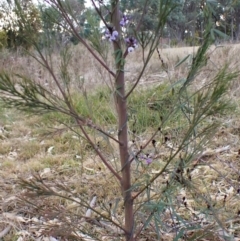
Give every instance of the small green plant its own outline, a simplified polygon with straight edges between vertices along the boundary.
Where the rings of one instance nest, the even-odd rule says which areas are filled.
[[[177,46],[178,44],[178,40],[176,39],[171,39],[170,46],[173,47]]]
[[[63,230],[58,227],[51,229],[51,233],[76,240],[89,239],[103,239],[110,236],[112,240],[119,240],[123,238],[127,241],[134,241],[143,238],[150,240],[160,240],[164,233],[172,233],[172,240],[178,240],[189,234],[189,230],[194,230],[198,239],[202,234],[196,234],[200,224],[195,224],[192,211],[185,200],[188,195],[196,199],[199,206],[198,212],[211,221],[213,216],[217,223],[216,228],[227,232],[219,220],[211,195],[199,189],[198,180],[191,177],[196,167],[194,163],[205,144],[209,141],[218,124],[215,116],[224,114],[229,107],[226,94],[230,84],[239,74],[229,69],[226,64],[210,76],[206,83],[193,88],[194,83],[209,61],[208,50],[214,41],[214,24],[211,7],[208,2],[202,7],[206,25],[203,42],[192,59],[187,75],[183,79],[170,81],[170,83],[145,89],[138,89],[140,81],[147,72],[147,66],[159,44],[159,40],[169,15],[176,6],[175,1],[156,1],[155,19],[158,23],[148,39],[148,47],[143,56],[143,64],[141,70],[136,75],[133,83],[126,87],[127,57],[135,53],[139,41],[127,31],[132,18],[120,10],[120,1],[110,1],[109,5],[102,1],[91,1],[95,10],[105,27],[102,38],[92,40],[91,44],[79,34],[75,26],[76,20],[73,10],[67,2],[51,0],[49,2],[62,16],[68,29],[89,52],[108,75],[105,81],[107,88],[100,88],[96,91],[87,90],[84,85],[77,88],[69,71],[71,54],[68,47],[64,48],[58,73],[52,66],[52,51],[42,51],[35,39],[30,40],[35,44],[36,51],[29,54],[44,67],[51,77],[51,82],[55,84],[54,90],[48,88],[38,81],[16,73],[4,72],[0,74],[0,91],[2,100],[9,106],[37,114],[50,113],[73,132],[80,145],[91,153],[90,157],[80,158],[79,169],[71,182],[48,182],[38,173],[30,180],[22,178],[19,182],[26,190],[22,196],[25,200],[37,206],[33,201],[34,197],[38,204],[41,195],[50,199],[41,200],[41,204],[49,200],[54,203],[56,197],[64,201],[65,208],[60,205],[43,210],[44,218],[51,221],[52,215],[60,220],[65,225]],[[108,48],[99,49],[103,40],[112,46],[112,54],[109,58]],[[46,166],[60,163],[52,157],[43,161]],[[21,19],[25,17],[21,4],[17,3],[17,12]],[[30,35],[35,30],[23,19]],[[187,56],[177,64],[176,68],[189,58]],[[54,156],[54,149],[50,146],[47,150]],[[213,235],[215,231],[202,228]],[[178,201],[179,191],[182,199]],[[47,228],[42,233],[50,232]],[[143,6],[142,15],[146,13]],[[73,191],[74,187],[81,192]],[[170,224],[164,220],[171,220]]]
[[[0,50],[1,50],[7,47],[7,35],[5,31],[0,31]]]

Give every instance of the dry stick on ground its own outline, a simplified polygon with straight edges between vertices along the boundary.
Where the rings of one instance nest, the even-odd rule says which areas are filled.
[[[8,225],[4,230],[0,232],[0,239],[7,235],[7,233],[11,230],[12,226],[10,225]]]

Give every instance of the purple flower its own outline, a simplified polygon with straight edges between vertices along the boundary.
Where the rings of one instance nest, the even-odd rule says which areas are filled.
[[[153,159],[147,157],[145,160],[146,160],[146,164],[149,165],[152,163]]]
[[[128,37],[130,38],[126,38],[125,41],[126,42],[128,46],[134,47],[137,46],[137,40],[133,37]]]
[[[134,51],[134,48],[132,47],[128,47],[128,53],[130,53]]]
[[[130,38],[126,38],[125,41],[128,47],[128,53],[133,52],[135,49],[136,48],[138,47],[137,42],[137,40],[133,37],[128,37]]]
[[[140,157],[140,159],[145,160],[147,165],[150,165],[153,161],[153,160],[148,154],[146,155],[141,154]]]
[[[128,24],[129,20],[130,19],[126,16],[124,14],[120,22],[120,25],[123,27]]]
[[[106,39],[108,39],[110,41],[115,41],[116,40],[118,36],[118,32],[111,27],[109,27],[105,32],[104,34]]]
[[[112,36],[110,37],[111,41],[115,41],[116,40],[118,36],[118,33],[115,29],[112,33]]]

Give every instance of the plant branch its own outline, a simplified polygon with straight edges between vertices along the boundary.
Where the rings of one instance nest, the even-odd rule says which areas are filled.
[[[146,0],[144,6],[141,16],[141,17],[139,21],[135,30],[135,32],[138,32],[140,28],[144,17],[147,13],[147,9],[148,11],[147,6],[147,5],[149,1],[150,0]]]
[[[125,99],[127,99],[137,86],[140,80],[143,75],[143,73],[144,73],[147,66],[156,47],[155,45],[154,47],[154,41],[156,40],[156,36],[155,36],[152,43],[149,51],[148,54],[146,61],[145,60],[144,65],[136,81],[132,87],[125,96]]]
[[[97,7],[94,1],[95,0],[91,0],[91,1],[93,5],[95,10],[103,22],[106,27],[108,27],[108,25],[104,18],[103,17],[101,13]]]
[[[44,182],[40,176],[33,175],[33,176],[36,180],[35,182],[33,179],[29,181],[22,179],[24,178],[20,178],[20,183],[22,186],[26,186],[29,190],[36,189],[38,195],[51,195],[65,199],[73,202],[79,204],[79,206],[82,206],[89,210],[93,211],[94,212],[100,216],[102,216],[100,212],[92,207],[86,200],[82,199],[80,200],[83,202],[78,201],[78,200],[73,198],[69,195],[64,195],[57,192],[50,187],[46,184]],[[110,218],[111,217],[104,216],[105,219],[112,223],[117,227],[123,231],[126,232],[126,230],[120,225]],[[71,190],[65,187],[65,185],[59,185],[58,183],[58,187],[59,187],[70,193],[74,195]],[[28,201],[30,204],[37,207],[33,202]],[[23,195],[28,196],[28,193],[26,193]],[[32,198],[32,197],[31,193],[29,196]],[[84,217],[88,218],[88,215]],[[79,220],[82,221],[84,220]]]
[[[69,25],[72,30],[73,33],[84,46],[102,66],[114,77],[116,77],[115,76],[114,72],[110,70],[108,66],[99,58],[86,42],[79,34],[74,26],[72,22],[59,0],[51,0],[47,1],[47,0],[46,1],[54,4],[59,10],[62,14],[62,15],[66,21]]]
[[[109,165],[109,164],[105,158],[99,150],[94,144],[90,137],[89,136],[86,132],[82,125],[82,122],[78,119],[76,117],[76,121],[81,130],[88,141],[94,149],[95,151],[101,159],[105,165],[120,182],[121,182],[122,179],[117,172],[113,169],[111,165]]]

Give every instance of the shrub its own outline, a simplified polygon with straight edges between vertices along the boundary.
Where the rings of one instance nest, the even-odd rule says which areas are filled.
[[[120,12],[120,1],[111,1],[104,16],[106,4],[98,0],[98,5],[94,5],[95,11],[101,17],[106,29],[102,35],[112,48],[101,48],[103,40],[98,30],[91,44],[85,41],[75,27],[75,16],[69,17],[72,12],[70,6],[63,4],[59,1],[50,0],[63,17],[80,42],[97,61],[100,74],[107,73],[105,80],[107,88],[100,88],[94,93],[93,88],[86,89],[82,84],[78,89],[72,86],[73,79],[69,71],[71,56],[69,48],[63,48],[60,66],[57,72],[52,62],[52,53],[47,51],[42,53],[36,44],[37,54],[32,56],[49,72],[49,81],[56,86],[54,90],[45,86],[37,80],[14,73],[0,73],[0,89],[1,97],[6,105],[37,114],[53,112],[68,116],[64,124],[75,134],[80,144],[95,153],[81,161],[82,170],[77,170],[74,179],[76,187],[60,176],[58,181],[52,182],[37,174],[30,179],[21,179],[20,183],[26,190],[21,196],[35,207],[39,214],[42,209],[45,223],[53,225],[51,217],[56,217],[64,227],[58,223],[54,226],[45,226],[45,230],[41,229],[46,234],[52,233],[75,240],[88,239],[92,238],[102,240],[112,236],[111,240],[119,240],[123,238],[127,241],[134,241],[142,238],[151,240],[160,239],[163,233],[171,233],[171,240],[177,240],[188,235],[190,230],[194,230],[194,236],[201,237],[200,229],[209,231],[211,235],[219,235],[219,226],[225,234],[225,228],[220,224],[213,198],[207,191],[198,188],[202,178],[192,178],[202,148],[206,145],[216,129],[218,123],[215,117],[224,114],[229,107],[226,96],[230,83],[239,75],[225,65],[208,75],[207,83],[199,84],[196,88],[192,87],[209,60],[208,50],[214,41],[214,24],[208,4],[204,5],[205,21],[206,25],[203,42],[194,56],[185,77],[181,79],[172,81],[168,84],[159,85],[147,90],[138,88],[141,80],[149,75],[147,67],[159,43],[160,34],[163,30],[169,14],[176,6],[174,1],[156,1],[156,19],[158,23],[147,38],[148,48],[142,57],[144,61],[138,73],[133,73],[134,81],[127,86],[126,77],[129,65],[128,58],[130,54],[134,54],[138,44],[137,39],[128,35],[127,26],[132,19]],[[43,204],[43,199],[38,196],[51,197],[47,200],[54,202],[54,197],[66,200],[58,205],[46,205],[46,210],[36,206]],[[213,217],[218,221],[214,233],[211,225],[201,227],[203,219],[212,222]],[[186,196],[196,200],[198,211],[188,208]],[[188,56],[176,64],[176,68],[189,58]],[[112,55],[108,54],[108,49],[112,49]],[[201,222],[195,222],[196,215]],[[19,12],[21,17],[22,10],[19,5]],[[170,75],[166,67],[164,71]],[[139,60],[135,58],[133,64]]]
[[[6,48],[7,46],[7,35],[5,31],[0,31],[0,50]]]

